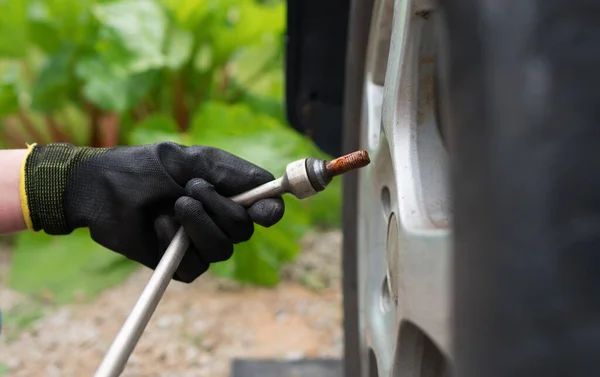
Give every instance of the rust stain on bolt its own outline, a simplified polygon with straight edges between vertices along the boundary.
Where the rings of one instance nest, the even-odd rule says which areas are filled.
[[[325,168],[327,172],[334,176],[340,175],[353,170],[361,168],[366,166],[370,163],[370,159],[367,151],[363,150],[359,150],[346,155],[335,159],[327,163]]]

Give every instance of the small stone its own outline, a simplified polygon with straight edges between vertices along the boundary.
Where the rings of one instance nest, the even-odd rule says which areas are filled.
[[[320,329],[327,329],[332,327],[331,320],[330,320],[327,318],[318,318],[315,322],[315,328]]]
[[[204,332],[209,326],[209,325],[207,322],[207,321],[198,320],[193,323],[192,327],[195,332],[200,333]]]
[[[304,358],[305,356],[304,352],[300,351],[288,351],[290,352],[286,352],[284,358],[287,360],[300,360]]]
[[[281,323],[285,322],[288,318],[288,317],[287,313],[282,310],[278,310],[275,315],[277,322]]]
[[[56,364],[51,364],[46,367],[46,375],[50,377],[59,377],[61,376],[61,372],[59,368]]]
[[[216,342],[215,343],[214,339],[206,338],[202,340],[201,344],[203,349],[207,351],[212,351],[214,347]]]
[[[191,346],[186,348],[186,358],[188,362],[192,361],[197,358],[200,353],[198,349],[195,347]]]
[[[19,368],[22,364],[22,363],[20,359],[10,359],[10,360],[4,363],[10,370],[14,370]]]
[[[197,361],[199,366],[204,366],[208,365],[211,361],[212,358],[208,355],[207,354],[203,354],[198,357]]]
[[[160,328],[167,328],[171,326],[172,322],[171,318],[167,316],[163,316],[163,317],[158,318],[157,322],[157,326]]]

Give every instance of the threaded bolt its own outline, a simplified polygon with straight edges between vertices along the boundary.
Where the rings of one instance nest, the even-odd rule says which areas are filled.
[[[370,159],[367,151],[363,150],[359,150],[346,155],[335,159],[331,161],[326,164],[325,169],[332,177],[340,175],[353,170],[361,168],[366,166],[370,163]]]

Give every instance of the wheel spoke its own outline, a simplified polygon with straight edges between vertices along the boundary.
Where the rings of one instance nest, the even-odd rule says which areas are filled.
[[[447,155],[437,122],[435,89],[436,51],[434,21],[428,12],[433,11],[432,1],[382,1],[376,2],[368,51],[361,135],[362,147],[368,150],[372,159],[371,165],[359,173],[359,197],[358,242],[360,326],[365,344],[365,356],[369,347],[375,356],[380,376],[404,375],[397,369],[403,353],[400,347],[404,323],[411,323],[414,328],[424,333],[434,348],[449,352],[448,315],[451,210],[447,181]],[[422,377],[424,374],[406,374],[406,376]]]

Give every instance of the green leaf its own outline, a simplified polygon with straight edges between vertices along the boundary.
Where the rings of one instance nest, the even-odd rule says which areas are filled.
[[[160,81],[160,72],[156,71],[149,71],[133,74],[106,63],[105,61],[93,57],[89,57],[79,61],[76,66],[75,70],[78,77],[84,81],[83,90],[84,96],[104,110],[122,112],[131,108],[146,96]]]
[[[127,70],[133,73],[138,73],[164,66],[166,60],[162,50],[165,43],[168,20],[164,10],[156,1],[144,0],[122,0],[96,5],[93,9],[93,13],[96,19],[100,24],[99,37],[96,47],[97,52],[103,56],[107,61],[119,60],[124,63]]]
[[[61,45],[61,37],[60,24],[49,13],[48,4],[41,1],[33,1],[29,3],[28,14],[29,25],[28,23],[29,40],[47,54],[52,54],[58,51]]]
[[[68,98],[73,84],[72,77],[70,76],[74,50],[70,47],[66,47],[54,55],[50,56],[42,68],[33,86],[32,93],[32,108],[39,111],[48,112],[59,108],[64,105]]]
[[[244,47],[233,56],[230,63],[232,75],[236,85],[242,90],[256,96],[267,98],[276,99],[280,101],[283,96],[284,82],[282,41],[278,38],[271,37],[266,39],[261,43],[257,45]]]
[[[157,1],[143,0],[123,0],[95,4],[91,9],[94,19],[98,26],[93,52],[78,61],[75,69],[77,76],[83,80],[83,94],[90,100],[104,110],[108,111],[125,112],[147,97],[160,82],[162,69],[167,64],[173,68],[178,68],[190,55],[191,36],[177,29],[167,41],[168,18],[164,9]],[[165,47],[167,52],[163,53]]]
[[[208,144],[232,151],[239,156],[262,166],[274,174],[283,174],[286,164],[296,159],[311,156],[319,157],[323,155],[308,138],[276,120],[266,115],[253,113],[248,106],[242,104],[228,105],[217,102],[208,102],[201,108],[193,119],[189,132],[194,142]]]
[[[209,44],[204,44],[198,48],[197,52],[194,58],[193,64],[195,69],[199,72],[207,72],[211,67],[213,63],[213,49]]]
[[[19,95],[21,91],[21,87],[20,83],[22,79],[21,74],[21,70],[19,66],[15,64],[9,64],[2,67],[2,74],[0,77],[0,116],[5,116],[18,112],[20,106]]]
[[[143,145],[166,141],[181,143],[181,136],[178,132],[178,126],[175,120],[169,116],[158,114],[149,117],[135,126],[128,136],[128,143],[134,145]]]
[[[53,113],[53,117],[56,119],[57,123],[66,127],[68,136],[69,134],[74,145],[86,146],[89,142],[91,129],[89,120],[86,113],[82,109],[77,107],[74,103],[67,103],[66,105]]]
[[[287,119],[284,111],[284,107],[280,97],[278,98],[273,98],[257,95],[250,92],[243,92],[238,101],[243,103],[249,107],[254,113],[261,113],[277,120],[282,123],[286,123]]]
[[[97,2],[93,0],[33,0],[31,12],[34,19],[40,20],[44,20],[55,27],[61,40],[80,43],[86,40],[88,28],[91,26],[89,11],[90,6]]]
[[[213,28],[211,36],[215,47],[217,49],[216,54],[220,59],[226,59],[238,48],[242,46],[249,46],[259,43],[264,36],[283,33],[285,25],[285,2],[279,2],[274,5],[263,5],[254,0],[241,0],[229,3],[225,2],[228,5],[225,12],[216,15],[218,28]]]
[[[57,303],[66,303],[78,300],[90,299],[103,290],[122,281],[136,268],[137,264],[118,254],[104,248],[93,241],[87,229],[79,229],[69,235],[63,236],[52,236],[41,233],[24,232],[18,235],[16,239],[9,281],[10,287],[21,292],[40,298],[49,299]]]
[[[204,1],[188,0],[160,0],[173,16],[178,26],[194,33],[200,45],[208,43],[215,49],[211,52],[216,65],[222,64],[240,47],[260,43],[263,37],[273,34],[282,34],[285,26],[285,2],[279,0],[274,4],[266,4],[253,0],[208,0]]]
[[[193,34],[188,31],[177,28],[172,30],[166,50],[166,65],[173,70],[176,70],[180,68],[190,59],[194,40]]]
[[[26,8],[27,1],[23,0],[0,0],[0,35],[4,36],[0,40],[0,56],[7,57],[23,57],[27,50],[27,31]]]
[[[149,117],[144,120],[135,126],[136,128],[141,129],[148,131],[158,131],[168,133],[178,133],[178,126],[175,120],[170,116],[161,114],[157,114]]]
[[[31,41],[47,54],[51,54],[57,51],[60,47],[61,41],[59,37],[57,28],[53,24],[40,21],[31,21],[29,27]]]
[[[179,26],[188,30],[195,30],[196,28],[207,15],[210,8],[214,6],[216,2],[207,0],[203,1],[193,0],[159,0],[171,13]]]

